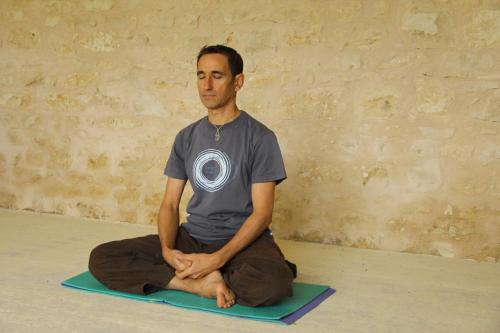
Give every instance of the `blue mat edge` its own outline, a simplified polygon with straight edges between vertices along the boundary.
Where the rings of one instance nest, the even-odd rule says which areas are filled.
[[[232,313],[228,313],[211,309],[201,309],[192,306],[179,304],[173,304],[168,302],[163,299],[155,299],[139,298],[134,294],[130,294],[130,296],[126,293],[116,291],[108,289],[109,292],[105,293],[89,288],[68,284],[67,281],[79,275],[78,274],[61,282],[62,286],[73,289],[99,294],[115,296],[133,300],[151,303],[165,304],[176,307],[203,312],[222,314],[226,316],[258,321],[289,325],[293,323],[305,315],[337,291],[326,285],[316,285],[318,286],[325,287],[326,289],[300,308],[287,315],[277,318],[268,318],[243,316]],[[300,284],[308,284],[303,282],[293,282]]]

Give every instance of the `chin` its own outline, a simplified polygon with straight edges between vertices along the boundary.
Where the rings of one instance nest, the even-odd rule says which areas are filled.
[[[217,109],[219,106],[219,104],[215,103],[211,103],[203,102],[203,105],[208,109]]]

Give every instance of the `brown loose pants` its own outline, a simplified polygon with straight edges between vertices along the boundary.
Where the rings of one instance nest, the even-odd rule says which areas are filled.
[[[90,272],[102,283],[110,289],[139,294],[147,294],[164,288],[175,275],[175,271],[163,258],[158,235],[149,235],[143,237],[114,241],[97,246],[90,254],[89,267]],[[264,233],[251,244],[226,263],[220,270],[227,285],[236,294],[238,304],[250,306],[258,306],[275,304],[286,297],[292,295],[292,281],[296,273],[295,265],[285,261],[282,253],[271,235]],[[178,232],[176,240],[175,248],[185,253],[213,253],[224,246],[224,242],[206,244],[200,242],[193,238],[181,227]]]

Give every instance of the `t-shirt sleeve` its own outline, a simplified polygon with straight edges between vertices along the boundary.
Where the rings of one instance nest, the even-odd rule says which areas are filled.
[[[287,177],[282,156],[275,133],[271,132],[262,137],[256,145],[254,156],[252,164],[251,181],[253,183],[258,183],[276,181],[276,185],[280,183]]]
[[[168,160],[166,166],[164,170],[164,175],[172,178],[185,180],[189,178],[188,177],[186,172],[184,158],[185,154],[184,145],[181,134],[180,132],[176,137]]]

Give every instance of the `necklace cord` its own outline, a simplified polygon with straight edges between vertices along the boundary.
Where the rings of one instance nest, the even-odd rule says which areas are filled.
[[[224,125],[230,123],[234,120],[239,116],[239,114],[226,123],[221,125],[219,125],[211,124],[215,127],[216,131],[215,136],[215,141],[219,141],[221,136],[221,130]]]

